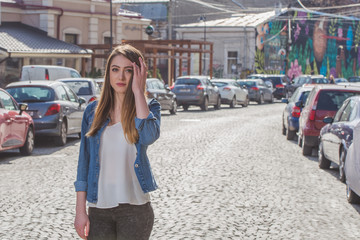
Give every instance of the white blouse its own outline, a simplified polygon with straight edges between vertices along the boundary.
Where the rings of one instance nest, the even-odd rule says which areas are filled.
[[[122,126],[120,122],[105,128],[101,138],[99,153],[100,157],[100,172],[98,186],[98,200],[96,204],[92,203],[88,203],[88,206],[100,208],[110,208],[118,206],[118,204],[125,203],[136,205],[141,205],[150,201],[150,197],[149,193],[144,193],[142,190],[134,170],[134,164],[137,152],[135,144],[130,144],[126,141]]]

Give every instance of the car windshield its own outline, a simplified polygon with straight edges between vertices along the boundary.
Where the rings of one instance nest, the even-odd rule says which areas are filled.
[[[348,98],[360,94],[360,92],[348,91],[338,91],[328,90],[324,90],[322,91],[321,91],[319,96],[318,99],[317,110],[321,110],[336,111],[340,108],[344,101]]]
[[[220,82],[212,81],[213,84],[218,87],[223,87],[229,84],[225,82]]]
[[[271,81],[273,85],[274,86],[278,85],[282,85],[283,83],[282,78],[280,77],[267,77],[263,78],[260,79],[263,79],[265,81]]]
[[[78,96],[89,95],[93,95],[92,90],[90,82],[86,81],[64,81]]]
[[[325,78],[314,78],[310,81],[312,81],[312,83],[319,84],[327,84],[328,82],[329,81]]]
[[[47,87],[35,86],[22,86],[18,87],[14,87],[6,89],[13,97],[17,102],[40,102],[53,101],[55,97],[54,98],[55,94],[53,89]]]
[[[179,84],[186,85],[197,85],[201,82],[200,81],[199,79],[185,78],[183,79],[177,79],[175,83],[175,85],[181,85]]]
[[[244,86],[248,87],[252,87],[256,85],[255,81],[239,81],[239,84],[242,86],[246,85]]]

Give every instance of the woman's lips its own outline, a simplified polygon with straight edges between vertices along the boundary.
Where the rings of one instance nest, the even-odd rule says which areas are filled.
[[[122,87],[126,85],[123,83],[116,83],[116,85]]]

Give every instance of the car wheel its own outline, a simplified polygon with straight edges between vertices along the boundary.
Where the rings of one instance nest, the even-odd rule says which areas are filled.
[[[34,132],[32,127],[29,127],[27,134],[27,136],[24,145],[20,148],[19,149],[21,154],[24,155],[30,155],[32,152],[34,148]]]
[[[230,108],[234,108],[236,105],[236,98],[234,95],[229,105]]]
[[[67,140],[67,127],[65,122],[63,120],[61,126],[60,136],[57,136],[55,139],[56,144],[60,146],[64,146],[66,144]]]
[[[360,203],[360,197],[354,192],[352,190],[348,184],[346,184],[346,188],[347,200],[349,203],[356,204]]]
[[[245,103],[241,106],[246,107],[247,107],[249,103],[249,98],[247,97],[246,96]]]
[[[282,134],[285,135],[286,135],[286,129],[284,125],[284,122],[282,125]]]
[[[208,111],[208,103],[209,105],[208,99],[209,98],[205,97],[203,102],[201,106],[200,107],[202,111]]]
[[[339,161],[339,180],[344,183],[346,182],[346,177],[344,167],[345,165],[346,153],[344,149],[345,148],[342,148]]]
[[[260,98],[258,102],[258,104],[263,104],[264,102],[264,97],[261,93]]]
[[[189,107],[189,105],[185,105],[185,104],[181,107],[183,107],[184,111],[187,111]]]
[[[296,134],[296,131],[293,131],[288,129],[286,132],[286,139],[289,140],[293,140]]]
[[[318,162],[319,168],[324,169],[329,169],[330,165],[331,165],[331,161],[326,158],[323,151],[323,144],[321,140],[320,138],[320,140],[318,152]]]
[[[220,110],[221,108],[221,100],[220,95],[217,100],[217,104],[215,105],[214,106],[215,110]]]
[[[302,142],[302,154],[305,156],[311,156],[312,152],[312,147],[305,144],[305,139],[303,139]]]
[[[175,113],[176,115],[177,109],[177,103],[175,99],[172,104],[172,109],[170,110],[170,114],[174,115]]]

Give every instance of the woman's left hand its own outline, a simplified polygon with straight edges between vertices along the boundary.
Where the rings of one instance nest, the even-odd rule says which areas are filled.
[[[133,64],[133,74],[132,91],[135,93],[139,91],[142,93],[144,93],[147,75],[147,68],[142,58],[140,56],[139,58],[140,64],[140,68],[135,62],[131,63]]]

